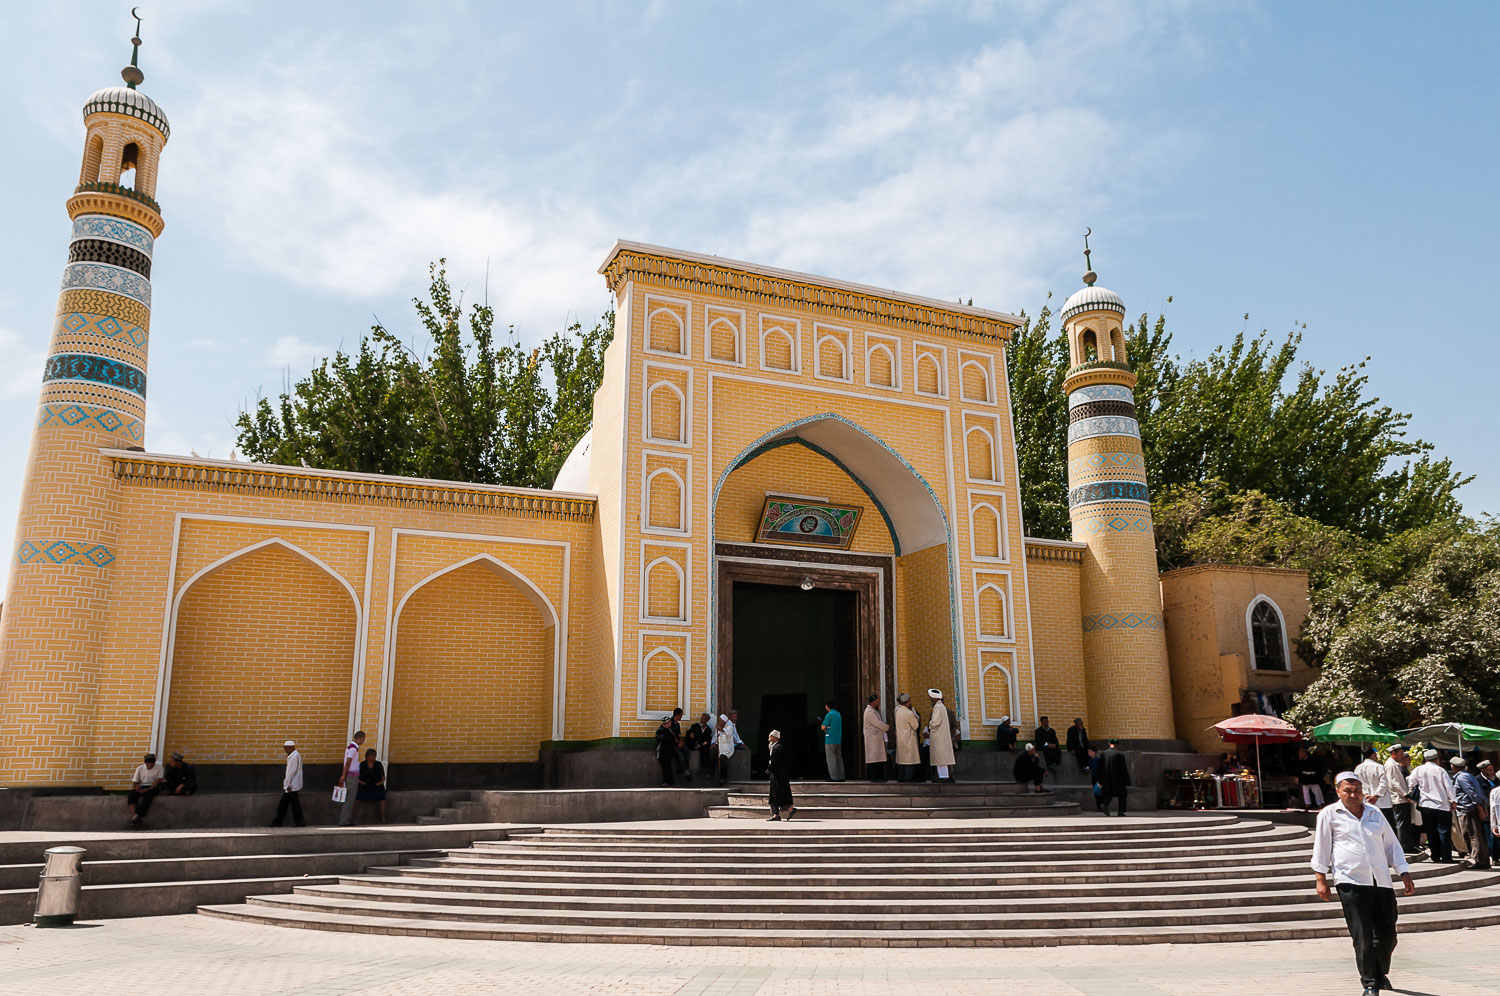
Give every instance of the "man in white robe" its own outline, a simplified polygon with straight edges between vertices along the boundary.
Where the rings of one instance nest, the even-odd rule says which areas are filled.
[[[956,764],[951,730],[948,712],[942,700],[942,690],[933,687],[928,692],[933,705],[928,728],[930,740],[930,763],[936,770],[937,781],[950,781],[950,767]]]
[[[916,780],[917,770],[921,762],[919,740],[920,718],[917,712],[910,704],[910,696],[905,692],[898,694],[898,704],[895,714],[897,780],[907,782]]]

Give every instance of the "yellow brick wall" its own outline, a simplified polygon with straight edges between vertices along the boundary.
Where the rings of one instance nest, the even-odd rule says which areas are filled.
[[[334,762],[340,758],[345,741],[357,631],[355,607],[345,589],[323,571],[283,547],[259,548],[201,578],[185,593],[179,610],[167,712],[165,748],[182,752],[197,763],[276,762],[283,739],[295,739],[308,762]]]
[[[945,692],[949,706],[953,707],[952,629],[949,610],[948,587],[948,552],[946,546],[936,546],[896,559],[895,586],[899,656],[898,691],[908,692],[919,711],[926,717],[928,688],[937,687]]]
[[[720,491],[715,527],[718,541],[743,544],[754,541],[761,511],[768,492],[792,493],[860,507],[862,512],[849,552],[890,555],[894,550],[889,529],[866,493],[836,464],[821,454],[802,446],[794,444],[772,449],[739,466],[730,474]]]
[[[1111,731],[1094,729],[1095,721],[1088,711],[1084,677],[1082,617],[1080,598],[1080,579],[1081,565],[1080,561],[1036,558],[1028,560],[1028,570],[1039,712],[1052,718],[1082,716],[1094,736],[1109,736]]]
[[[421,587],[406,602],[399,619],[396,642],[389,756],[396,763],[535,761],[539,742],[550,738],[553,691],[553,631],[542,614],[514,582],[483,563],[473,563],[446,573]]]

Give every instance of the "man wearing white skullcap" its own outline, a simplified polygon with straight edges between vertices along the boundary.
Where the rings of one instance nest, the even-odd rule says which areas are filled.
[[[1448,774],[1442,767],[1437,749],[1428,749],[1423,753],[1424,763],[1414,768],[1409,779],[1409,786],[1417,790],[1422,826],[1427,838],[1431,860],[1435,863],[1448,863],[1452,861],[1451,830],[1455,801],[1452,783]]]
[[[942,700],[942,690],[932,687],[928,692],[933,705],[928,727],[930,744],[929,762],[936,770],[937,781],[951,781],[949,769],[955,762],[955,756],[948,712]]]
[[[1314,848],[1311,862],[1319,898],[1330,902],[1336,889],[1353,944],[1365,996],[1378,996],[1380,988],[1394,988],[1388,976],[1392,953],[1397,941],[1396,927],[1397,909],[1391,873],[1393,868],[1402,880],[1405,895],[1410,896],[1416,890],[1395,831],[1376,807],[1366,804],[1364,785],[1354,771],[1343,771],[1334,779],[1338,800],[1319,811],[1314,831]]]

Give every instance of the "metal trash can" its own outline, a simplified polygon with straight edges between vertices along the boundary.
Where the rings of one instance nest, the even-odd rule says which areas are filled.
[[[34,918],[35,925],[39,927],[59,926],[72,924],[77,913],[81,883],[80,864],[86,849],[75,846],[59,846],[46,849],[43,868],[41,872]]]

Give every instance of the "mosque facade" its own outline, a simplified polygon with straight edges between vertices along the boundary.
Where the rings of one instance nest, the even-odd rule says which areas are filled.
[[[874,694],[888,712],[898,693],[940,688],[967,741],[989,740],[1002,716],[1026,730],[1043,714],[1146,747],[1201,740],[1189,726],[1254,692],[1262,674],[1288,694],[1307,683],[1290,647],[1306,603],[1283,573],[1239,569],[1236,585],[1215,585],[1212,569],[1168,585],[1177,616],[1165,614],[1120,298],[1088,275],[1059,313],[1070,345],[1068,464],[1072,541],[1026,536],[1006,366],[1015,315],[644,243],[616,242],[599,269],[618,312],[592,423],[550,491],[170,456],[146,449],[152,251],[164,228],[156,179],[171,127],[127,70],[127,86],[102,90],[87,101],[80,181],[66,208],[74,226],[35,420],[0,632],[0,786],[122,786],[142,752],[182,751],[208,773],[276,764],[284,738],[297,739],[310,763],[334,762],[356,728],[395,766],[504,770],[562,754],[638,752],[666,711],[740,712],[745,738],[804,723],[831,697],[851,716]],[[1236,672],[1225,658],[1240,603],[1246,602],[1243,666]]]

